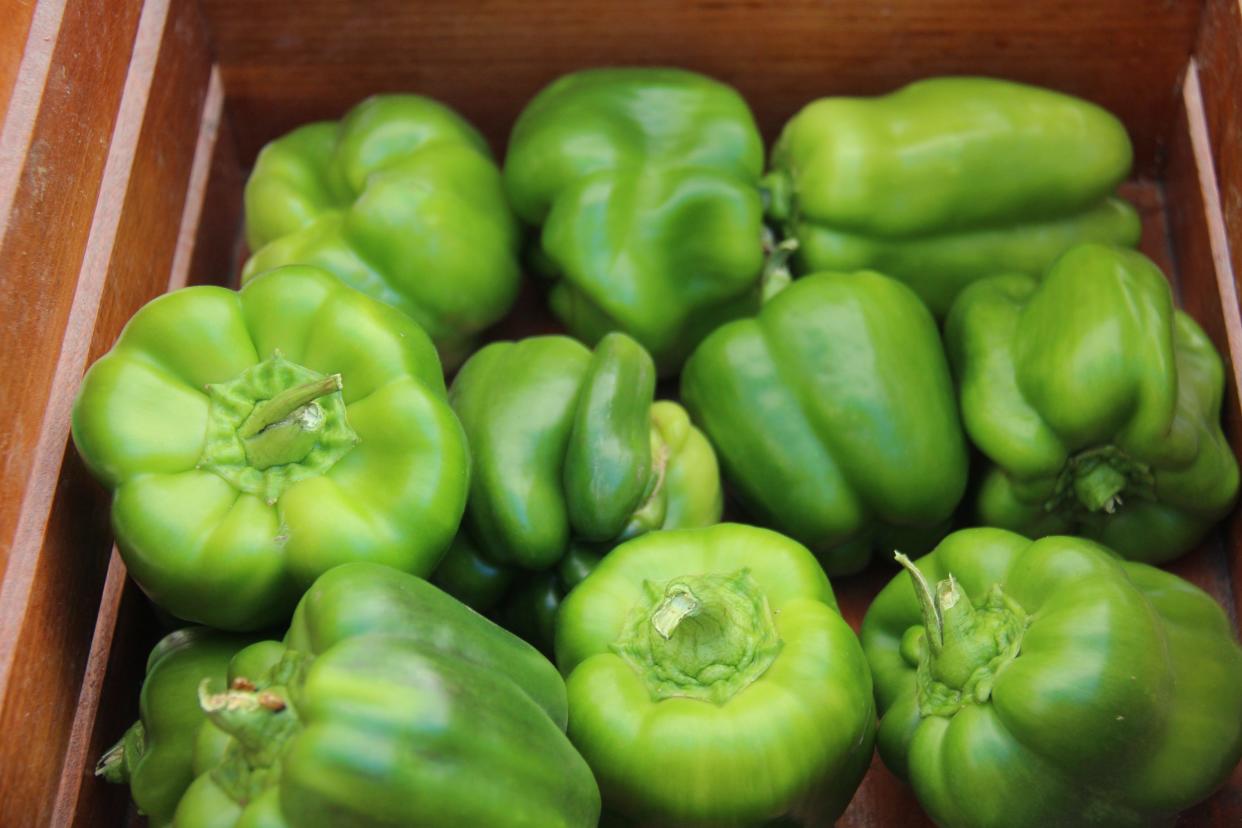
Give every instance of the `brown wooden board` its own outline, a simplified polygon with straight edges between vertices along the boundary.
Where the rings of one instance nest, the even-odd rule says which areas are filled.
[[[1134,135],[1141,172],[1155,172],[1159,145],[1175,112],[1178,76],[1194,44],[1201,3],[1193,0],[1062,0],[996,3],[989,0],[840,0],[832,3],[798,0],[767,4],[741,0],[595,2],[507,0],[373,0],[363,6],[331,0],[204,0],[245,163],[265,141],[306,120],[336,117],[365,95],[403,89],[433,95],[462,110],[500,150],[518,111],[536,91],[561,73],[584,67],[614,64],[674,65],[702,71],[733,84],[747,97],[769,141],[795,111],[815,97],[831,94],[874,94],[926,75],[957,73],[989,74],[1047,85],[1095,100],[1121,115]]]
[[[0,122],[7,110],[25,54],[24,46],[30,33],[36,6],[35,0],[13,0],[7,4],[4,25],[0,27]],[[51,28],[49,19],[46,15],[40,22],[41,37],[50,35],[45,34]],[[60,9],[55,9],[56,16],[59,16]]]
[[[32,478],[32,469],[59,455],[57,441],[40,445],[41,429],[60,350],[78,288],[78,274],[88,240],[118,108],[126,78],[141,3],[134,0],[105,9],[94,3],[68,4],[55,1],[40,3],[23,64],[24,72],[15,89],[0,136],[4,158],[14,163],[0,164],[0,216],[5,220],[0,238],[0,305],[6,309],[0,332],[0,352],[6,356],[6,369],[0,376],[0,398],[11,402],[5,429],[0,432],[0,574],[6,569],[20,513],[30,513],[25,501],[33,496],[50,501],[51,491]],[[89,334],[95,301],[90,294],[77,303],[80,316],[75,325]],[[122,170],[113,175],[112,187],[125,187],[126,177]]]
[[[1205,6],[1196,51],[1206,131],[1207,148],[1214,165],[1226,233],[1231,242],[1231,260],[1234,274],[1242,273],[1242,3],[1237,0],[1208,0]]]
[[[45,378],[47,403],[36,410],[39,438],[0,597],[0,726],[6,734],[0,745],[0,824],[42,824],[51,816],[61,769],[71,735],[109,559],[108,500],[67,443],[69,409],[84,368],[108,347],[134,310],[166,288],[177,245],[181,202],[190,173],[211,63],[198,7],[192,3],[151,0],[142,8],[132,55],[117,55],[125,81],[116,114],[107,128],[76,135],[75,110],[62,111],[49,129],[75,135],[83,146],[65,148],[63,156],[43,158],[49,166],[33,173],[70,204],[82,193],[98,200],[84,206],[82,215],[61,216],[59,202],[23,201],[19,216],[55,250],[58,232],[71,239],[73,230],[86,242],[79,259],[55,262],[60,270],[44,271],[33,256],[14,265],[33,297],[52,296],[62,270],[72,302],[64,319],[41,321],[53,332],[64,329],[63,345],[44,341],[53,361]],[[120,4],[69,4],[56,50],[111,53],[97,42],[113,17],[125,17]],[[94,87],[96,66],[77,67],[62,81],[85,96],[73,106],[89,111]],[[64,29],[76,9],[96,8],[98,20],[80,31]],[[102,169],[82,170],[77,161],[98,143],[107,151]],[[44,333],[37,329],[22,358],[36,365],[43,355],[30,350]],[[17,225],[10,214],[6,245]],[[53,63],[50,79],[63,76]],[[28,165],[38,165],[41,159],[28,155]],[[43,106],[38,119],[53,117]],[[97,68],[105,80],[111,67]]]

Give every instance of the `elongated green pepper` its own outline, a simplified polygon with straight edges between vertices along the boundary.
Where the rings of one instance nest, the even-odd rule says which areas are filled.
[[[772,153],[772,171],[766,179],[769,218],[799,244],[793,261],[799,271],[875,269],[907,282],[939,318],[944,316],[959,290],[978,279],[1004,272],[1040,276],[1058,255],[1075,244],[1091,241],[1130,245],[1137,243],[1142,225],[1133,206],[1111,194],[1130,170],[1132,151],[1125,129],[1115,117],[1090,103],[1046,89],[987,78],[948,77],[923,80],[877,98],[826,98],[808,105],[786,125]]]
[[[309,828],[483,825],[511,828],[592,828],[599,817],[599,793],[590,771],[564,734],[567,695],[555,668],[532,648],[421,579],[383,566],[359,563],[337,567],[317,580],[300,602],[276,663],[260,677],[231,674],[229,689],[203,688],[201,704],[209,720],[198,743],[206,755],[196,756],[198,776],[180,801],[174,828]]]
[[[593,345],[610,331],[624,331],[652,353],[661,374],[675,374],[694,345],[720,323],[753,312],[759,301],[759,282],[763,271],[762,212],[758,183],[763,163],[762,140],[747,105],[732,88],[695,73],[676,69],[625,68],[588,70],[564,76],[540,92],[523,111],[513,129],[504,170],[505,187],[516,212],[525,223],[539,229],[538,268],[551,278],[550,306],[573,335]]]
[[[1125,562],[1091,541],[1060,536],[1034,541],[1004,530],[980,528],[957,531],[882,590],[863,619],[862,640],[873,673],[880,712],[879,751],[887,766],[910,783],[931,817],[944,828],[1171,825],[1177,812],[1207,797],[1231,772],[1242,755],[1242,652],[1223,612],[1208,595],[1178,577],[1140,563]]]
[[[436,101],[416,95],[392,94],[371,97],[354,107],[341,121],[309,123],[270,143],[260,153],[245,190],[247,240],[253,254],[245,265],[243,280],[282,265],[305,264],[323,267],[350,285],[408,314],[430,335],[447,363],[455,365],[465,358],[474,335],[504,315],[516,297],[519,281],[517,224],[506,203],[499,172],[483,137],[456,113]]]
[[[1190,550],[1232,508],[1238,489],[1238,464],[1219,426],[1225,371],[1211,342],[1190,316],[1174,308],[1169,286],[1158,267],[1136,251],[1098,245],[1081,245],[1062,256],[1041,282],[1018,275],[980,281],[962,294],[946,324],[946,344],[959,379],[962,415],[968,434],[990,461],[977,503],[980,521],[1035,536],[1071,533],[1092,537],[1127,557],[1158,564]]]

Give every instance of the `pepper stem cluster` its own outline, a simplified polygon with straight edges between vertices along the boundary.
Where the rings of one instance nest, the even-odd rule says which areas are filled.
[[[323,375],[285,359],[278,351],[231,381],[207,386],[210,402],[204,448],[197,467],[217,474],[240,491],[258,496],[273,504],[290,485],[304,479],[324,474],[357,444],[359,438],[349,425],[342,393],[343,382],[340,374]]]
[[[1058,478],[1053,494],[1044,507],[1049,512],[1063,511],[1114,514],[1123,506],[1126,498],[1133,497],[1154,500],[1154,477],[1149,466],[1131,457],[1115,445],[1106,445],[1085,450],[1068,459]]]
[[[285,390],[272,398],[258,403],[237,432],[244,445],[246,454],[251,466],[261,470],[303,460],[316,443],[326,418],[323,409],[315,400],[342,390],[342,379],[338,373]]]
[[[209,680],[204,680],[199,689],[200,706],[211,723],[233,738],[221,762],[211,771],[214,782],[235,801],[241,803],[251,801],[276,782],[281,757],[288,743],[301,727],[293,709],[283,694],[275,688],[259,690],[251,682],[237,681],[225,692],[213,693],[209,691]]]
[[[949,716],[969,703],[983,703],[989,700],[996,674],[1018,655],[1027,620],[1025,612],[1002,591],[999,584],[993,584],[982,604],[977,607],[951,574],[932,587],[923,574],[907,556],[899,552],[894,557],[911,576],[923,618],[922,635],[923,646],[918,649],[918,696],[920,713],[924,716],[933,715]]]
[[[779,654],[782,645],[765,594],[747,569],[728,574],[687,575],[660,585],[645,583],[646,600],[638,603],[613,649],[644,679],[654,699],[685,697],[723,704],[763,675]]]

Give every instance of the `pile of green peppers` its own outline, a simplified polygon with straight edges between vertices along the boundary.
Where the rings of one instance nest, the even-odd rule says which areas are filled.
[[[1131,169],[1126,129],[1099,106],[1050,90],[987,78],[929,78],[881,97],[814,100],[784,126],[768,157],[746,101],[727,84],[678,68],[610,68],[568,74],[537,94],[515,122],[501,166],[473,126],[445,105],[413,94],[375,95],[343,116],[279,136],[260,153],[245,191],[248,258],[239,290],[192,286],[149,302],[84,377],[73,412],[73,444],[112,498],[113,533],[130,575],[166,618],[182,623],[151,651],[135,722],[99,760],[98,775],[125,785],[152,825],[179,828],[730,826],[829,825],[848,808],[875,752],[946,828],[1164,825],[1220,787],[1242,759],[1242,646],[1216,600],[1160,566],[1200,547],[1237,501],[1239,466],[1220,424],[1227,372],[1212,340],[1176,303],[1165,274],[1139,251],[1139,215],[1116,191]],[[501,341],[489,330],[513,305],[525,269],[565,330]],[[854,632],[829,579],[887,567],[889,579]]]

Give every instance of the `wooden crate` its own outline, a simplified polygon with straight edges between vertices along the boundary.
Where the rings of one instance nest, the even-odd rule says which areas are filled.
[[[1234,273],[1242,272],[1242,8],[1238,0],[1044,0],[1013,4],[981,0],[792,0],[770,5],[734,0],[600,2],[481,0],[301,0],[18,0],[7,5],[0,38],[0,349],[5,365],[0,387],[6,417],[0,457],[0,825],[114,825],[130,819],[127,794],[90,776],[96,758],[134,716],[144,655],[161,630],[110,545],[106,493],[90,479],[67,439],[70,404],[85,367],[108,348],[131,313],[159,292],[188,283],[235,281],[239,257],[240,193],[246,171],[262,143],[303,120],[337,116],[360,98],[377,91],[411,90],[442,98],[478,125],[499,152],[517,112],[536,90],[562,72],[600,64],[666,64],[698,69],[735,85],[753,106],[768,140],[803,103],[825,94],[881,92],[923,75],[984,73],[1047,85],[1092,99],[1123,117],[1136,145],[1135,179],[1126,190],[1144,213],[1143,249],[1170,272],[1182,300],[1229,360],[1225,423],[1236,452],[1242,445],[1242,332]],[[1242,522],[1236,514],[1215,538],[1172,568],[1211,592],[1236,619],[1242,592]],[[927,825],[912,796],[876,762],[843,821],[848,826]],[[1185,825],[1242,825],[1242,773],[1183,819]],[[890,570],[881,567],[836,584],[854,624]],[[538,302],[527,295],[507,332],[548,324]]]

